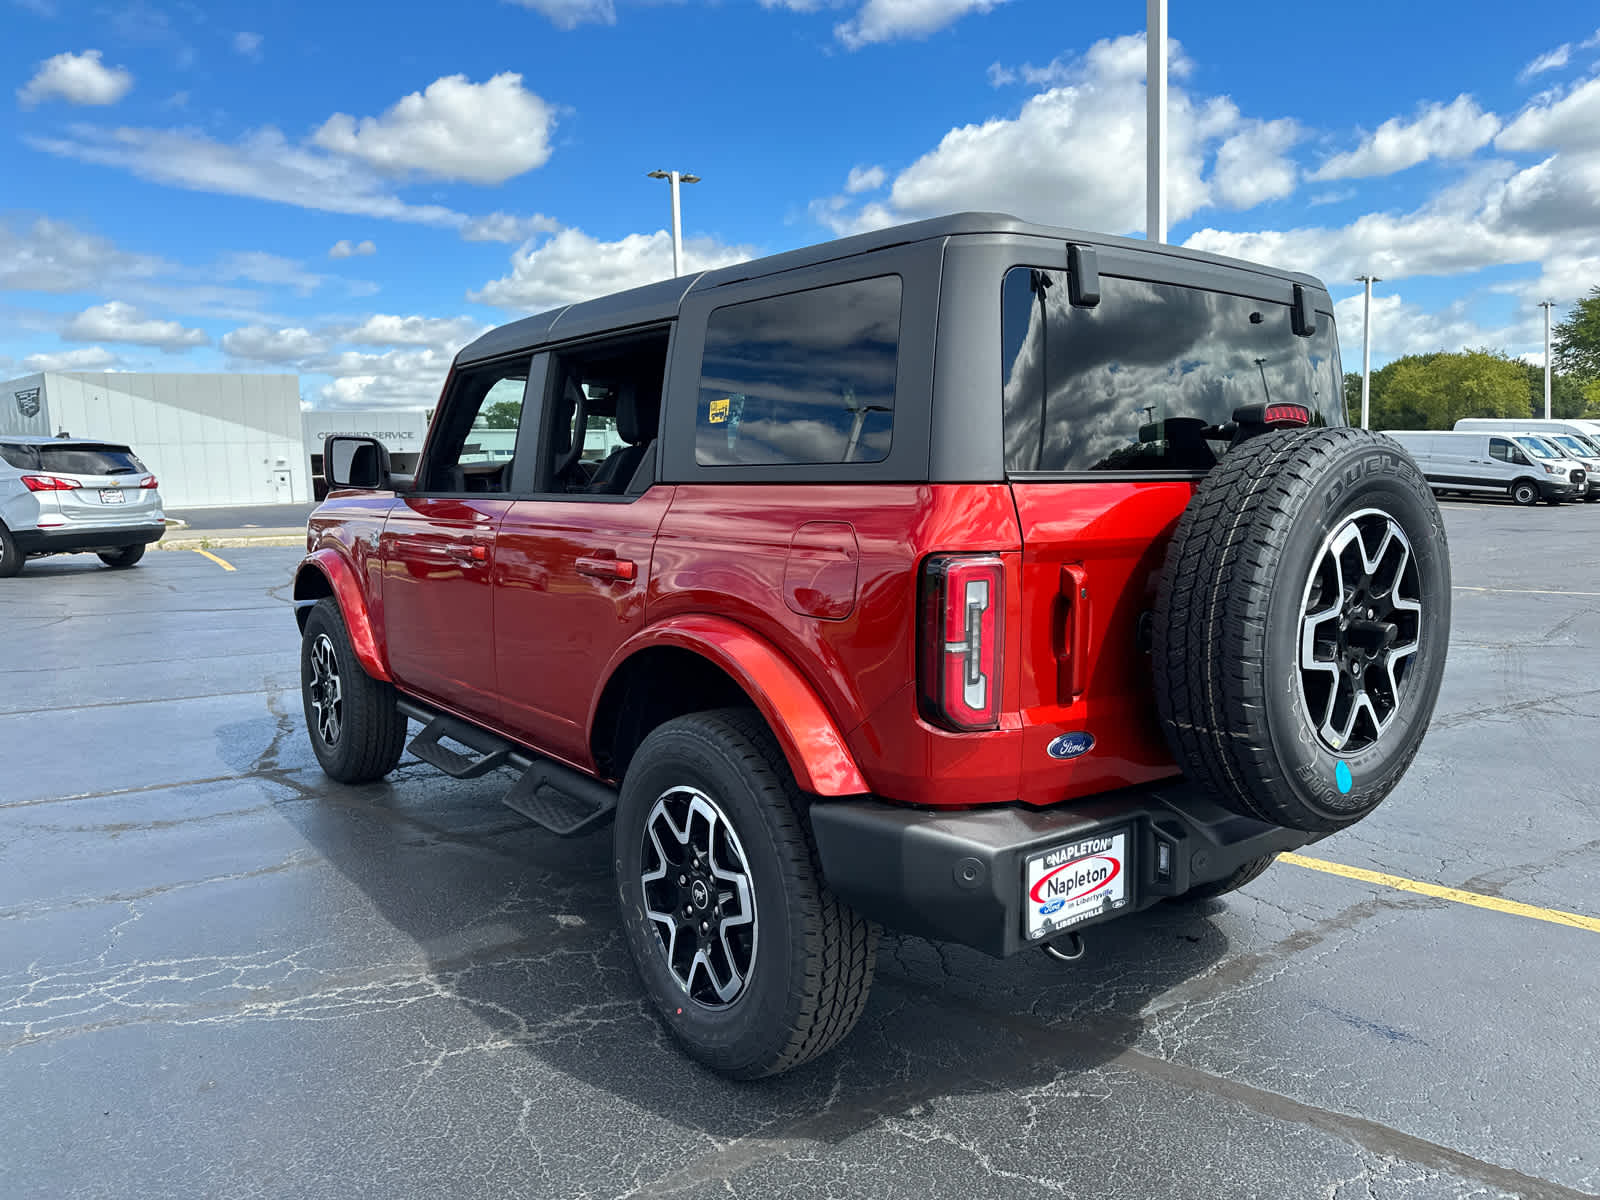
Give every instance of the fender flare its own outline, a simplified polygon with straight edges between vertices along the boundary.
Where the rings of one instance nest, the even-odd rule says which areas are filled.
[[[674,647],[698,654],[728,674],[753,702],[774,733],[801,789],[820,796],[860,795],[871,792],[840,731],[817,694],[788,658],[750,629],[728,619],[704,615],[687,615],[666,619],[642,631],[619,648],[605,672],[606,684],[639,651],[655,647]],[[606,690],[601,686],[587,721],[592,736],[600,699]]]
[[[350,561],[336,549],[324,547],[307,556],[296,571],[294,586],[296,606],[314,603],[314,599],[302,599],[302,582],[310,572],[323,576],[341,611],[354,653],[363,669],[372,678],[384,682],[392,682],[385,658],[375,634],[361,584]]]

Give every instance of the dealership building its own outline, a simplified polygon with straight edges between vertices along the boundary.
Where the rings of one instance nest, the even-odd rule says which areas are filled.
[[[330,433],[351,433],[378,438],[389,450],[396,471],[413,470],[426,428],[426,414],[420,409],[302,411],[298,376],[292,374],[44,372],[0,383],[0,434],[66,435],[128,445],[158,478],[164,503],[171,508],[310,502],[320,497],[322,440]]]

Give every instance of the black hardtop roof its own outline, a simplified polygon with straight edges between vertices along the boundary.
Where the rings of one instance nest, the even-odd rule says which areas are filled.
[[[961,235],[994,234],[1042,238],[1155,253],[1264,274],[1322,289],[1322,284],[1315,277],[1168,244],[1154,245],[1148,241],[1038,224],[1000,213],[964,212],[863,233],[559,307],[493,329],[460,350],[456,363],[478,362],[555,340],[673,319],[686,296],[731,283],[785,272],[906,244]]]

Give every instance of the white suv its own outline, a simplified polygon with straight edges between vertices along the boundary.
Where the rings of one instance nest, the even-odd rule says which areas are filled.
[[[159,540],[164,531],[164,516],[156,479],[126,445],[90,440],[0,434],[0,577],[16,576],[28,557],[59,553],[93,552],[112,568],[130,567],[142,558],[146,545]]]

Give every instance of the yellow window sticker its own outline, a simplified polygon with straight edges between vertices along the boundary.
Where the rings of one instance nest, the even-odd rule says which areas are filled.
[[[727,422],[730,414],[731,398],[723,398],[709,402],[709,423],[716,424]]]

